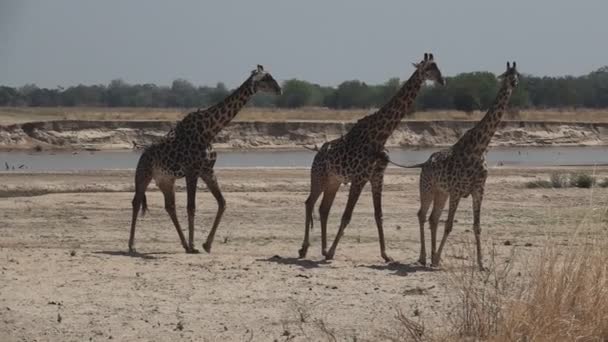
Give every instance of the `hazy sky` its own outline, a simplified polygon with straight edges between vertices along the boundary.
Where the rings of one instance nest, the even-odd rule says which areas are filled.
[[[0,0],[0,84],[15,86],[31,82],[45,87],[106,83],[119,77],[130,83],[152,83],[169,85],[174,78],[185,78],[198,85],[224,81],[230,87],[238,86],[256,64],[263,64],[279,80],[298,78],[325,85],[335,85],[344,80],[359,79],[372,84],[384,82],[391,77],[407,78],[413,69],[410,63],[419,60],[425,51],[433,52],[443,73],[451,76],[461,72],[484,70],[502,73],[506,60],[516,60],[521,72],[542,75],[584,74],[608,63],[608,0],[521,0],[501,1],[479,0],[355,1],[308,0],[302,1],[274,0],[211,1],[183,0],[168,1],[102,0]]]

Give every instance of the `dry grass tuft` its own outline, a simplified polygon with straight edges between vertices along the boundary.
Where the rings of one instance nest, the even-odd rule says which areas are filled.
[[[558,341],[608,341],[608,242],[602,241],[589,242],[578,247],[570,248],[553,244],[545,248],[532,271],[532,276],[527,286],[528,290],[522,297],[515,300],[507,306],[504,317],[497,340]]]
[[[497,262],[492,252],[490,258],[490,272],[477,272],[472,258],[465,258],[461,265],[452,266],[447,272],[454,308],[448,318],[449,325],[448,340],[523,341],[608,341],[608,241],[598,222],[584,222],[591,230],[574,234],[570,240],[574,244],[565,246],[550,238],[539,254],[531,259],[523,275],[513,270],[515,251],[503,262]]]
[[[503,321],[505,304],[511,294],[516,290],[518,283],[513,274],[513,257],[515,249],[512,249],[512,256],[503,262],[499,262],[496,257],[496,250],[490,249],[489,262],[485,260],[489,270],[481,273],[477,267],[475,255],[464,258],[449,261],[446,271],[448,287],[453,305],[453,309],[448,316],[450,334],[462,338],[486,339],[497,334]],[[467,243],[462,248],[465,256],[475,249]]]

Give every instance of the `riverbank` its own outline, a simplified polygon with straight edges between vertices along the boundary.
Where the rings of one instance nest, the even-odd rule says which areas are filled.
[[[101,121],[59,120],[22,123],[0,126],[0,150],[116,150],[133,148],[134,143],[143,145],[155,142],[167,133],[174,125],[175,121]],[[220,149],[299,149],[303,145],[318,145],[346,134],[354,123],[341,121],[296,121],[278,122],[256,121],[237,121],[232,123],[219,134],[214,145]],[[608,145],[608,123],[576,122],[503,121],[492,141],[492,146],[561,146],[584,145]],[[452,145],[464,132],[472,127],[476,121],[453,120],[449,121],[403,121],[387,142],[387,147],[440,147]]]

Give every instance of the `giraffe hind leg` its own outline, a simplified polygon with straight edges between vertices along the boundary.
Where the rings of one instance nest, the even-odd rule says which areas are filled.
[[[137,220],[137,217],[141,209],[142,212],[142,216],[148,211],[147,202],[145,192],[148,186],[152,179],[152,176],[148,169],[138,168],[136,171],[135,184],[135,188],[136,188],[134,197],[132,201],[132,218],[129,241],[128,244],[130,254],[131,253],[135,253],[134,242],[135,232]]]
[[[310,193],[305,203],[305,224],[304,239],[301,247],[298,252],[299,258],[302,258],[306,257],[308,249],[310,245],[310,231],[313,225],[313,212],[314,206],[323,191],[322,180],[313,173],[311,176],[311,188]]]
[[[344,233],[345,229],[348,225],[352,217],[352,213],[359,198],[366,181],[358,181],[356,182],[352,182],[350,187],[348,201],[344,212],[342,216],[341,223],[339,229],[331,246],[325,257],[326,260],[332,260],[335,254],[336,249],[339,242]]]
[[[420,179],[420,208],[417,214],[418,219],[419,223],[420,235],[420,252],[418,262],[422,266],[426,265],[426,245],[424,227],[425,223],[427,219],[427,214],[430,207],[433,202],[433,194],[427,180],[426,181],[425,176],[423,172]]]
[[[319,208],[319,212],[321,224],[321,235],[322,243],[321,250],[324,257],[327,253],[327,226],[329,214],[337,192],[342,184],[338,180],[329,181],[324,192],[320,207]]]

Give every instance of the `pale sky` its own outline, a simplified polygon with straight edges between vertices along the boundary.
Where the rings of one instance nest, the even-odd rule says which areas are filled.
[[[516,60],[521,72],[537,75],[582,75],[608,64],[608,0],[519,0],[505,1],[475,0],[415,1],[393,0],[359,1],[306,0],[302,1],[276,0],[207,1],[191,0],[160,1],[110,0],[0,0],[0,84],[14,86],[32,83],[46,87],[107,83],[112,79],[121,78],[130,83],[154,83],[168,86],[175,78],[184,78],[198,85],[212,85],[223,80],[230,88],[240,84],[256,64],[262,64],[279,80],[297,78],[325,85],[336,85],[345,80],[357,79],[373,84],[381,83],[392,77],[407,78],[413,70],[411,63],[420,59],[424,52],[433,52],[440,68],[446,76],[469,71],[503,72],[506,60]]]

